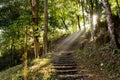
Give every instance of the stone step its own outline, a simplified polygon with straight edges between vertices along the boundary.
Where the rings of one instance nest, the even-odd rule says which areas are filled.
[[[60,56],[56,56],[59,57],[74,57],[71,55],[62,55]]]
[[[75,69],[71,70],[56,70],[57,74],[76,74],[77,72],[77,70]]]
[[[59,55],[55,57],[68,57],[68,56],[72,57],[74,55]]]
[[[58,75],[59,80],[89,80],[88,77],[89,76],[75,74],[73,75]]]
[[[54,66],[53,68],[57,70],[71,70],[69,69],[73,70],[71,69],[76,69],[76,66]]]
[[[76,66],[76,64],[75,63],[69,64],[70,63],[66,64],[53,64],[53,66]]]
[[[71,56],[63,56],[65,57],[60,56],[57,58],[74,58]]]
[[[54,63],[60,63],[58,62],[63,63],[61,62],[65,63],[65,62],[69,63],[73,62],[71,63],[75,63],[76,62],[72,59],[60,59],[52,61]]]
[[[57,59],[74,59],[71,57],[60,57]]]
[[[59,59],[61,60],[57,60],[53,61],[53,63],[60,62],[76,62],[73,60],[65,60]]]
[[[65,56],[74,55],[71,53],[61,53],[61,57],[62,55]]]
[[[71,74],[65,75],[61,74],[63,75],[58,75],[58,78],[61,80],[83,80],[83,76],[82,75],[74,74],[75,75]]]
[[[76,62],[73,61],[61,61],[57,62],[53,62],[53,64],[72,64]]]
[[[72,59],[60,59],[57,61],[75,61]]]
[[[57,60],[75,60],[72,58],[60,58]]]

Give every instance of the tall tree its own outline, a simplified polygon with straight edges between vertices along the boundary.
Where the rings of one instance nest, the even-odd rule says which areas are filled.
[[[83,20],[84,30],[86,30],[85,23],[85,19],[84,8],[84,0],[81,0],[82,12]]]
[[[109,0],[102,0],[103,5],[104,5],[107,19],[108,29],[110,34],[111,40],[112,47],[113,46],[116,50],[119,46],[119,44],[117,38],[115,34],[115,27],[114,23],[112,19],[112,14],[109,2],[107,1]]]
[[[35,27],[38,26],[38,12],[39,8],[38,10],[39,3],[38,5],[39,1],[40,0],[30,0],[31,7],[32,11],[33,19],[32,17],[33,22],[32,23],[33,29],[34,43],[34,50],[35,58],[39,56],[39,43],[38,36],[34,34],[38,31],[37,30]]]
[[[66,30],[68,30],[68,26],[66,25],[65,18],[63,17],[61,17],[61,19],[63,23]]]
[[[120,7],[118,1],[119,0],[116,0],[117,8],[117,13],[120,19]]]
[[[44,40],[43,45],[44,53],[45,55],[48,51],[47,47],[48,41],[47,35],[48,29],[48,7],[47,9],[48,4],[48,0],[44,0],[44,29],[43,42]]]
[[[23,77],[24,75],[24,80],[27,80],[27,75],[28,77],[27,70],[27,27],[26,25],[25,34],[24,47],[24,52],[23,57],[24,63],[23,61],[24,70]]]
[[[80,21],[80,15],[76,15],[78,21],[78,25],[80,31],[81,30]]]
[[[95,9],[95,13],[97,16],[97,20],[96,20],[98,25],[99,25],[102,12],[101,13],[102,9],[102,6],[100,2],[98,1],[100,0],[95,0],[95,7],[94,5]]]
[[[90,25],[91,29],[91,40],[94,40],[94,32],[93,19],[93,11],[94,5],[93,0],[91,0],[89,1],[90,5],[89,7],[90,11],[90,19],[91,27]]]

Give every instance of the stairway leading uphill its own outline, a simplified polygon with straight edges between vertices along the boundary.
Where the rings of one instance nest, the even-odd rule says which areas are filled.
[[[56,80],[88,80],[86,76],[83,76],[78,74],[77,65],[74,60],[73,55],[72,53],[61,53],[61,55],[57,56],[56,57],[53,62],[54,66],[55,71],[56,69],[57,77],[58,79]]]

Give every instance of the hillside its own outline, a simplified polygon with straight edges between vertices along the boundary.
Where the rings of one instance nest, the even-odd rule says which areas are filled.
[[[114,80],[112,79],[118,80],[120,79],[120,75],[119,77],[120,71],[119,73],[120,69],[119,64],[120,64],[119,59],[120,55],[118,54],[114,54],[114,51],[111,50],[109,42],[108,44],[102,45],[98,48],[95,44],[96,44],[95,42],[91,42],[86,39],[86,36],[84,32],[82,32],[77,38],[72,41],[71,41],[70,37],[73,38],[73,35],[77,33],[75,33],[74,33],[66,37],[62,37],[56,41],[54,45],[55,45],[53,51],[52,51],[48,54],[46,58],[40,58],[30,61],[28,59],[28,80],[48,80],[56,80],[57,76],[56,77],[56,72],[53,68],[53,64],[52,61],[54,58],[54,57],[58,55],[58,53],[64,53],[72,52],[74,57],[75,61],[77,64],[78,73],[81,75],[88,76],[86,77],[90,80]],[[0,79],[5,80],[14,80],[23,79],[23,64],[16,66],[1,72],[0,73]],[[63,47],[55,46],[58,44],[62,46]],[[70,38],[69,39],[69,40],[66,39]],[[80,32],[76,32],[78,33]],[[78,43],[79,41],[79,45]],[[77,46],[76,44],[77,42]]]
[[[0,0],[0,80],[120,80],[120,0]]]

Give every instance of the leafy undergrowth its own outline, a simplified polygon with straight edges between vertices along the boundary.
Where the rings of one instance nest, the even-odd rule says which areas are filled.
[[[77,51],[75,55],[75,56],[78,60],[79,63],[80,61],[85,65],[91,70],[94,70],[92,71],[96,73],[94,74],[98,74],[98,73],[102,75],[108,79],[104,79],[106,80],[120,80],[120,55],[118,50],[118,53],[115,53],[113,49],[111,48],[109,43],[98,48],[97,49],[95,45],[94,44],[96,43],[89,43],[82,49]]]
[[[32,60],[33,61],[28,62],[28,71],[27,69],[28,73],[27,78],[29,80],[55,80],[55,72],[53,68],[52,70],[53,67],[51,61],[51,56],[49,56],[45,58],[40,58]],[[8,69],[4,71],[0,72],[0,80],[23,80],[23,73],[24,73],[23,69],[23,65],[22,64],[17,66],[16,66]]]

